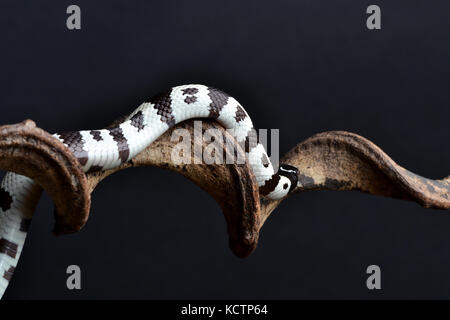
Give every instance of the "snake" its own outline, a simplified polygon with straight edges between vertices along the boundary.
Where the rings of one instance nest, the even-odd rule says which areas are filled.
[[[52,135],[63,143],[75,156],[85,173],[113,169],[130,160],[146,148],[170,128],[183,121],[190,119],[213,119],[232,131],[236,141],[244,146],[250,167],[256,179],[260,195],[272,199],[282,199],[297,187],[298,171],[296,167],[286,164],[281,164],[276,172],[262,144],[257,141],[252,142],[255,130],[249,115],[237,100],[220,90],[204,85],[192,84],[174,87],[149,99],[143,103],[120,123],[106,129],[73,131]],[[0,185],[0,298],[2,297],[11,279],[21,254],[32,217],[40,197],[42,189],[38,184],[28,177],[7,171]]]

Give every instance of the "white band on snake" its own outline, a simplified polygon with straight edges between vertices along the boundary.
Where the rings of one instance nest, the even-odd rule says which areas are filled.
[[[214,119],[228,129],[232,129],[237,142],[245,144],[249,162],[259,187],[260,194],[271,199],[281,199],[297,186],[297,168],[282,164],[276,174],[263,146],[259,143],[249,143],[251,132],[254,132],[252,121],[244,109],[235,99],[219,90],[202,85],[186,85],[176,87],[143,103],[128,117],[120,124],[110,129],[77,131],[54,135],[71,150],[82,166],[85,172],[100,171],[114,168],[131,159],[143,150],[170,128],[183,121],[194,118]],[[2,296],[11,278],[21,253],[29,224],[41,193],[41,188],[29,178],[8,171],[0,186],[0,297]]]

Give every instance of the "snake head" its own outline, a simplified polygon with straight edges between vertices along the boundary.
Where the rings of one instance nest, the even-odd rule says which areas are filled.
[[[290,165],[282,164],[279,168],[278,172],[271,177],[263,188],[260,188],[260,192],[262,195],[266,195],[269,199],[276,200],[284,199],[287,195],[297,187],[298,177],[298,169],[295,167]]]
[[[298,179],[298,170],[296,167],[289,165],[285,164],[281,164],[279,168],[278,173],[281,177],[285,177],[289,179],[290,183],[289,189],[288,193],[294,190],[297,185]]]

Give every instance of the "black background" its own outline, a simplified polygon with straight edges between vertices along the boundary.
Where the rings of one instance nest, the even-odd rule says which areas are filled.
[[[0,92],[1,124],[15,123],[30,118],[49,132],[99,128],[128,113],[149,97],[174,85],[200,83],[220,88],[237,98],[248,111],[258,128],[280,128],[280,148],[282,154],[304,138],[321,131],[344,130],[355,132],[373,141],[402,166],[429,178],[442,178],[450,173],[449,125],[450,109],[450,25],[448,1],[317,1],[206,1],[11,1],[0,3]],[[248,259],[239,259],[229,250],[225,222],[219,207],[207,194],[181,176],[155,168],[140,168],[121,172],[106,180],[94,192],[90,219],[84,229],[75,235],[56,237],[51,235],[53,206],[47,195],[40,202],[19,265],[5,295],[5,299],[154,298],[270,298],[450,298],[450,217],[449,212],[425,209],[414,203],[352,192],[308,192],[292,197],[275,211],[262,230],[258,248]],[[75,263],[82,268],[82,291],[67,291],[65,268]],[[382,31],[369,31],[366,27],[366,7],[377,3],[382,9]],[[66,7],[71,4],[80,5],[82,13],[82,30],[70,32],[66,27]],[[370,291],[366,288],[366,267],[372,264],[380,265],[382,272],[382,290]]]

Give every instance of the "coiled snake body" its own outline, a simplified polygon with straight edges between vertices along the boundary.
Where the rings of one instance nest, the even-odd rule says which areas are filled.
[[[253,127],[250,117],[237,101],[220,90],[201,85],[186,85],[176,87],[145,102],[120,124],[110,129],[78,131],[53,135],[71,150],[82,166],[84,171],[88,172],[111,169],[133,158],[166,131],[178,123],[191,118],[206,118],[215,119],[227,129],[232,129],[237,142],[245,144],[250,165],[258,183],[260,194],[273,199],[281,199],[297,186],[297,168],[282,164],[276,174],[263,146],[258,143],[248,143]],[[2,296],[11,278],[20,256],[32,216],[41,194],[41,187],[28,178],[8,171],[0,185],[0,297]]]

